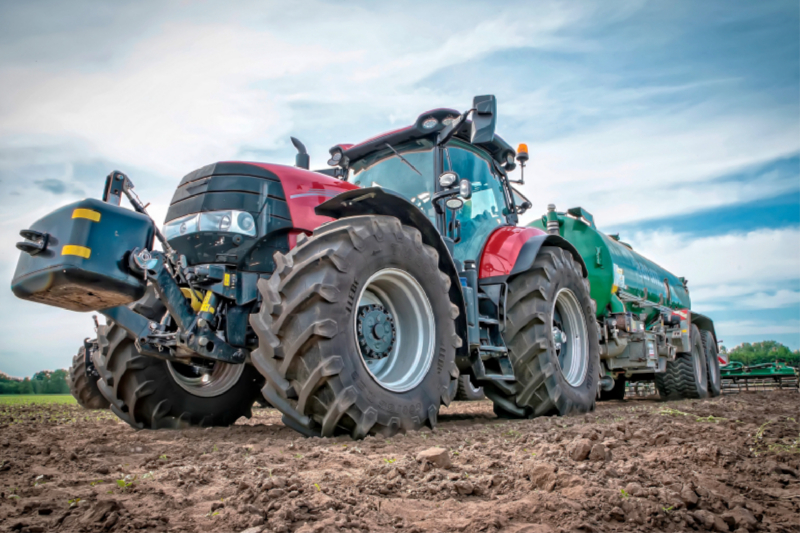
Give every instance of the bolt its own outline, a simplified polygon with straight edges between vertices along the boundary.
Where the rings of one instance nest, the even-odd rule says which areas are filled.
[[[198,344],[201,346],[205,346],[208,344],[208,340],[206,337],[202,337],[198,340]]]
[[[198,327],[202,328],[206,327],[207,323],[207,322],[205,319],[201,318],[199,318],[197,322],[198,326]]]
[[[158,324],[155,322],[150,322],[149,325],[149,329],[152,331],[156,331],[158,327]]]

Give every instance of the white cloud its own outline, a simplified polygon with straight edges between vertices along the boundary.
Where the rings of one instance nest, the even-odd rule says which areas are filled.
[[[726,336],[736,337],[743,336],[751,336],[758,337],[762,340],[767,340],[770,335],[798,334],[800,331],[800,321],[796,320],[792,321],[771,322],[763,321],[743,320],[741,321],[724,321],[715,323],[715,328],[719,338],[724,340]]]

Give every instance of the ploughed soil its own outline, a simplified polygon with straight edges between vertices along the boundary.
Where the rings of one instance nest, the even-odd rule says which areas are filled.
[[[149,431],[134,431],[107,411],[92,412],[65,405],[0,406],[0,531],[147,531],[240,532],[474,531],[528,533],[571,531],[800,531],[800,398],[796,392],[775,391],[733,395],[709,400],[673,402],[638,400],[603,403],[590,415],[517,421],[497,420],[489,402],[455,403],[441,411],[439,427],[389,439],[372,437],[356,442],[346,439],[307,439],[283,426],[275,409],[255,409],[253,418],[229,428]]]

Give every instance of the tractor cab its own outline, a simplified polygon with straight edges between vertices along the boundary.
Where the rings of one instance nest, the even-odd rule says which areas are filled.
[[[445,240],[460,270],[467,261],[477,261],[490,234],[499,227],[514,225],[523,208],[516,203],[514,193],[509,183],[508,173],[516,167],[515,159],[516,153],[503,139],[494,134],[496,102],[492,95],[475,98],[472,109],[462,114],[452,109],[436,109],[421,114],[413,125],[384,134],[355,145],[337,145],[332,148],[329,164],[336,166],[336,175],[360,188],[378,187],[397,193],[418,208],[436,227]],[[473,120],[466,119],[472,112]]]

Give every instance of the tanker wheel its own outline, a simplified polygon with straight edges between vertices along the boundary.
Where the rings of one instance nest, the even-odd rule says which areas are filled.
[[[485,395],[482,387],[476,386],[473,384],[469,375],[461,375],[458,380],[457,391],[455,399],[459,401],[479,401],[485,399]]]
[[[494,381],[483,385],[485,393],[495,403],[494,412],[502,418],[527,418],[544,415],[564,415],[589,412],[594,409],[599,371],[599,346],[593,302],[590,297],[588,280],[583,276],[582,269],[569,252],[556,247],[543,246],[530,269],[509,280],[505,338],[517,382]]]
[[[109,403],[100,391],[97,384],[98,378],[97,374],[87,374],[86,370],[85,353],[85,347],[82,346],[72,360],[72,364],[69,370],[69,386],[71,394],[77,401],[80,406],[86,409],[105,409],[109,407]]]
[[[267,379],[263,392],[269,403],[282,412],[284,424],[308,436],[348,435],[359,439],[371,434],[389,435],[436,424],[440,403],[448,405],[455,394],[458,370],[455,364],[455,350],[461,343],[454,325],[460,310],[449,299],[450,278],[439,269],[439,256],[435,249],[423,244],[420,232],[389,216],[357,216],[324,224],[286,255],[276,254],[276,268],[271,278],[257,283],[264,301],[259,312],[251,315],[250,322],[259,338],[259,349],[252,354],[253,362]]]
[[[626,392],[626,379],[624,374],[620,374],[614,381],[614,386],[610,391],[601,390],[600,395],[600,401],[619,400],[624,400]]]
[[[157,429],[220,426],[232,425],[240,416],[250,417],[253,404],[260,395],[259,390],[264,381],[252,365],[233,365],[217,362],[209,363],[198,361],[194,364],[174,363],[139,354],[131,337],[119,326],[112,322],[98,330],[99,349],[93,360],[100,376],[97,387],[109,401],[111,409],[117,416],[136,429]],[[164,314],[163,305],[149,293],[131,307],[152,320]]]
[[[708,389],[710,397],[718,397],[721,393],[721,376],[717,344],[713,335],[710,331],[704,330],[701,333],[701,339],[706,357],[707,364],[708,384]]]
[[[672,400],[688,398],[707,398],[709,394],[707,373],[707,357],[702,343],[700,331],[696,325],[691,325],[691,353],[678,353],[674,361],[667,361],[665,372],[655,374],[655,383],[661,397],[666,400]]]

